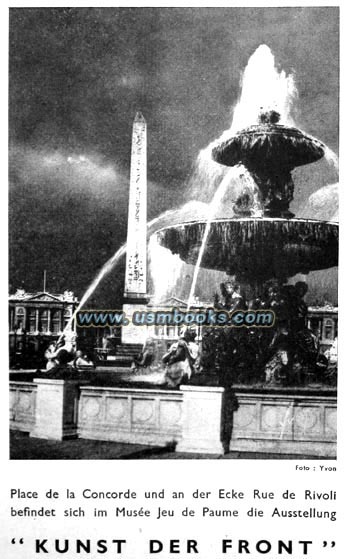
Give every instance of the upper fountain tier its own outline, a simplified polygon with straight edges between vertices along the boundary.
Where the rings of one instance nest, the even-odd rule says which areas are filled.
[[[275,110],[260,114],[258,124],[242,130],[214,147],[212,151],[212,156],[215,161],[226,166],[233,166],[241,164],[246,167],[257,185],[259,190],[259,201],[263,215],[274,217],[290,217],[294,216],[289,211],[289,205],[293,198],[293,191],[294,187],[291,172],[295,167],[314,162],[322,158],[325,152],[325,146],[319,141],[295,128],[277,124],[281,116]],[[241,212],[241,204],[237,204],[237,214],[253,215],[248,207],[245,207],[245,211]]]

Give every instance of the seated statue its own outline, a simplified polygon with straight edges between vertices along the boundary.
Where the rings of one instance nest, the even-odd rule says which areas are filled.
[[[55,367],[58,363],[56,359],[55,358],[56,351],[56,347],[55,343],[51,343],[46,350],[44,355],[47,360],[46,367],[46,371],[49,371]]]
[[[298,281],[294,286],[294,293],[292,305],[293,309],[293,316],[291,322],[291,326],[297,331],[305,327],[306,317],[308,312],[308,308],[304,298],[308,290],[308,286],[306,282]]]
[[[267,384],[285,384],[288,380],[290,371],[292,366],[293,346],[292,340],[287,327],[287,324],[282,323],[279,327],[273,338],[269,347],[269,353],[268,351],[269,358],[264,366],[265,378]]]
[[[217,309],[223,309],[232,312],[236,310],[243,310],[247,307],[244,299],[239,290],[239,285],[233,280],[229,280],[220,284],[220,289],[222,298],[220,299],[218,293],[215,294],[214,299],[214,307]]]
[[[73,367],[77,369],[95,369],[95,365],[93,361],[88,357],[88,355],[80,350],[79,349],[76,353],[75,358],[73,361]]]
[[[183,328],[180,333],[180,337],[178,341],[172,345],[167,353],[163,355],[162,360],[166,365],[166,370],[165,375],[166,385],[171,388],[176,388],[183,382],[187,382],[191,377],[195,369],[195,364],[198,357],[199,347],[197,343],[195,343],[196,331],[191,328]]]
[[[156,351],[155,342],[153,338],[147,338],[144,345],[141,353],[135,358],[133,360],[131,367],[132,371],[137,371],[142,368],[146,368],[151,366],[155,359],[156,355]]]
[[[273,355],[265,365],[265,377],[266,383],[272,385],[281,383],[287,379],[289,360],[288,350],[281,347],[276,349],[275,353]]]
[[[48,348],[45,353],[45,356],[47,360],[46,371],[49,371],[49,375],[66,369],[75,356],[75,335],[67,337],[63,336],[55,343],[50,344]]]

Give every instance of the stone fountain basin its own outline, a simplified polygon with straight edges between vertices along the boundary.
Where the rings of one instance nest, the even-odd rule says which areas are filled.
[[[251,168],[264,166],[268,168],[284,167],[290,170],[298,166],[314,162],[324,157],[325,146],[316,139],[295,128],[276,124],[268,124],[266,125],[256,125],[239,132],[213,148],[212,153],[212,158],[219,163],[228,166],[233,166],[242,163]]]
[[[242,218],[220,219],[212,221],[207,243],[201,262],[201,267],[226,272],[246,282],[257,281],[261,282],[274,277],[285,279],[299,273],[306,274],[311,271],[326,269],[338,265],[338,223],[301,219],[265,218]],[[156,233],[159,244],[167,248],[174,254],[178,254],[182,260],[189,264],[196,265],[207,221],[194,221],[163,228]]]

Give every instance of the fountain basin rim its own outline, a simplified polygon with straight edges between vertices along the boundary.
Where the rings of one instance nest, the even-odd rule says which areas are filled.
[[[287,136],[297,137],[301,138],[303,137],[308,140],[320,146],[325,148],[326,146],[322,141],[309,134],[303,130],[296,127],[286,125],[278,124],[254,124],[243,129],[240,129],[233,133],[228,139],[216,145],[220,145],[220,146],[234,138],[245,135],[255,136],[266,135],[278,135],[283,133]]]
[[[283,223],[310,223],[330,225],[339,226],[339,222],[333,221],[321,220],[305,218],[293,218],[289,219],[283,218],[269,217],[266,216],[262,217],[243,217],[221,218],[216,218],[211,220],[211,223],[230,223],[232,222],[237,223],[241,222],[246,223],[258,222],[261,223],[265,222],[270,223],[276,222]],[[207,225],[208,221],[207,219],[198,219],[192,220],[182,221],[178,223],[170,225],[167,225],[153,232],[152,235],[174,228],[183,227],[187,225],[202,224]]]

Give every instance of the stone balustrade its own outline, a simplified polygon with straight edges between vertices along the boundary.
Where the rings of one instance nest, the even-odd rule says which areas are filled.
[[[10,382],[10,428],[14,430],[25,431],[30,432],[33,428],[35,423],[36,403],[36,393],[37,387],[35,383],[22,381],[24,382]]]
[[[10,427],[15,430],[28,431],[31,436],[59,440],[72,437],[159,446],[176,443],[178,452],[220,454],[228,450],[254,452],[336,457],[336,417],[337,403],[335,391],[301,390],[295,393],[281,389],[258,391],[243,387],[228,391],[218,387],[192,386],[181,386],[179,391],[150,388],[131,388],[90,386],[85,382],[73,380],[34,379],[34,382],[10,381]]]
[[[179,391],[170,391],[159,389],[120,388],[104,388],[87,386],[80,389],[78,433],[81,438],[106,440],[160,446],[176,442],[181,438],[182,428],[182,412],[183,394]]]
[[[284,392],[274,393],[253,393],[248,392],[237,394],[238,402],[238,410],[234,412],[231,442],[231,450],[259,452],[299,454],[310,454],[316,456],[336,456],[337,418],[337,405],[335,396],[315,395],[310,395],[306,392],[294,395],[284,394]]]

